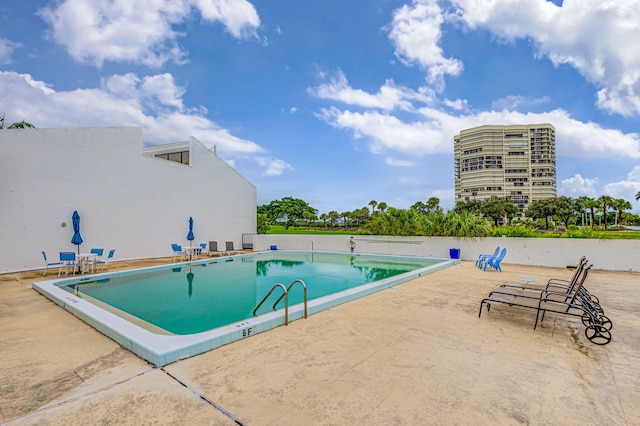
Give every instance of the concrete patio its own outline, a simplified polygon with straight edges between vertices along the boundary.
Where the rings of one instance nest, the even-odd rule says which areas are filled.
[[[594,345],[585,338],[584,327],[578,318],[548,315],[540,328],[533,330],[535,312],[497,305],[478,318],[479,301],[497,284],[525,275],[542,282],[551,277],[571,277],[572,270],[502,264],[504,272],[479,271],[471,261],[463,263],[314,315],[160,369],[150,365],[31,289],[31,284],[42,279],[42,271],[0,275],[0,422],[11,425],[166,424],[328,425],[519,424],[575,424],[640,425],[640,273],[592,271],[585,286],[599,298],[607,316],[613,321],[612,342],[605,346]],[[111,271],[170,262],[171,258],[111,264]]]

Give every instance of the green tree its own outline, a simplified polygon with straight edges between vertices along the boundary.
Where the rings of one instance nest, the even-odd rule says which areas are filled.
[[[392,208],[388,208],[388,210],[375,215],[368,224],[367,230],[375,235],[383,235],[406,236],[417,235],[417,220],[421,215],[414,210],[407,210]]]
[[[509,224],[511,224],[513,218],[518,214],[519,210],[518,206],[515,204],[511,202],[506,202],[504,206],[505,211],[505,215]]]
[[[468,239],[485,237],[490,235],[490,228],[486,220],[469,211],[464,211],[460,213],[453,211],[449,211],[444,215],[440,215],[443,223],[441,236],[445,236]]]
[[[639,190],[635,197],[636,200],[640,200],[640,192]]]
[[[381,202],[377,205],[380,212],[385,212],[385,211],[388,207],[386,203],[385,202]]]
[[[362,208],[354,210],[351,215],[351,217],[356,227],[360,227],[365,225],[368,221],[370,217],[368,208],[364,207],[362,207]]]
[[[308,221],[307,222],[310,226],[314,224],[318,219],[317,215],[310,211],[306,210],[302,212],[302,216],[304,220]]]
[[[624,210],[629,210],[633,207],[630,202],[624,199],[614,199],[612,204],[611,205],[612,208],[616,209],[616,224],[619,223],[622,225],[622,221],[623,213]]]
[[[329,219],[330,223],[332,227],[336,227],[338,220],[340,217],[340,215],[336,212],[338,211],[330,211],[327,215]]]
[[[0,119],[0,129],[20,129],[31,128],[35,128],[35,126],[30,123],[23,120],[23,121],[13,123],[7,127],[5,127],[5,116],[3,113],[3,115]]]
[[[419,201],[415,203],[409,208],[412,210],[414,210],[422,213],[425,214],[427,213],[427,207],[423,202]]]
[[[441,209],[439,205],[440,201],[439,198],[435,197],[431,197],[427,200],[426,207],[427,213],[435,213],[439,211],[441,211]]]
[[[375,209],[378,204],[377,201],[373,200],[371,200],[368,204],[370,207],[371,205],[371,214],[375,213]]]
[[[531,218],[535,220],[540,219],[545,219],[545,229],[549,229],[549,217],[553,215],[554,210],[552,205],[553,199],[544,199],[542,200],[536,200],[530,203],[528,207],[525,212],[525,216]]]
[[[474,212],[472,213],[481,214],[481,209],[483,202],[479,200],[471,200],[467,201],[457,201],[454,210],[458,213],[465,211]]]
[[[482,205],[481,209],[481,213],[485,216],[490,218],[494,220],[495,225],[497,228],[499,219],[504,217],[508,219],[509,214],[514,211],[511,205],[515,206],[517,213],[517,206],[508,200],[496,198],[488,200]]]
[[[608,221],[607,219],[608,207],[611,206],[614,201],[615,200],[611,197],[606,195],[604,195],[598,198],[598,202],[600,203],[601,209],[603,213],[604,228],[606,231],[607,227],[607,223]]]
[[[342,212],[340,215],[341,219],[342,217],[342,222],[344,227],[349,227],[350,225],[350,212]]]
[[[580,213],[581,209],[581,203],[577,202],[577,201],[570,197],[563,196],[557,198],[550,203],[553,214],[558,217],[561,221],[565,223],[565,226],[568,226],[571,218],[572,217]]]
[[[580,198],[583,202],[584,207],[590,211],[591,226],[592,228],[594,227],[595,217],[595,209],[599,208],[600,204],[599,201],[596,200],[592,198],[585,196],[580,197]]]
[[[260,234],[265,234],[268,232],[269,228],[269,220],[267,215],[258,213],[257,216],[257,233]]]
[[[286,230],[304,218],[304,211],[309,212],[315,216],[317,214],[317,210],[308,205],[305,201],[291,197],[285,197],[280,200],[273,200],[267,206],[258,206],[258,214],[266,214],[272,223],[282,223]]]

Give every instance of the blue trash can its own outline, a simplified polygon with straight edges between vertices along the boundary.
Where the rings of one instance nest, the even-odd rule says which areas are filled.
[[[270,248],[270,250],[277,250],[277,246],[275,245],[271,245]]]
[[[449,250],[450,254],[450,258],[453,259],[460,259],[460,249],[458,248],[452,248]]]

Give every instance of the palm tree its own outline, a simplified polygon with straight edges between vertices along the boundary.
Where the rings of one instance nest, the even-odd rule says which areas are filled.
[[[617,210],[616,217],[616,224],[618,224],[618,220],[621,226],[622,224],[622,220],[623,210],[629,210],[633,208],[633,207],[630,202],[624,199],[615,199],[613,203],[612,202],[611,207]]]
[[[5,127],[5,118],[4,113],[3,115],[0,119],[0,129],[18,129],[31,128],[35,128],[35,126],[28,122],[24,121],[24,120],[20,122],[16,122],[12,124],[7,127]]]
[[[383,212],[387,209],[388,206],[387,205],[385,202],[381,202],[377,205],[380,211]]]
[[[373,200],[371,200],[368,204],[372,209],[372,215],[375,211],[375,209],[378,205],[377,201]]]
[[[600,207],[600,205],[599,201],[592,198],[585,196],[580,197],[584,204],[584,207],[590,210],[591,227],[593,228],[594,226],[595,209],[599,207]]]
[[[640,191],[636,194],[635,198],[636,200],[640,200]]]
[[[427,211],[430,213],[435,213],[435,212],[440,210],[439,202],[440,202],[439,198],[435,197],[431,197],[427,200],[426,207]]]
[[[443,236],[448,236],[457,238],[470,239],[480,238],[488,236],[490,233],[490,227],[485,219],[480,217],[473,213],[468,211],[464,211],[460,213],[456,213],[455,211],[450,211],[443,215],[437,215],[442,221],[442,232]]]
[[[419,201],[415,203],[409,208],[412,210],[418,211],[424,214],[426,214],[427,207],[423,202]]]
[[[600,197],[599,196],[598,201],[602,207],[601,207],[604,217],[604,228],[606,231],[607,227],[607,211],[608,207],[612,205],[614,203],[614,199],[612,197],[605,195],[604,195]]]

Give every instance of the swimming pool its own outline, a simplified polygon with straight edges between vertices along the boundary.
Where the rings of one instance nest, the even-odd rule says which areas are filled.
[[[160,366],[213,349],[220,346],[284,324],[284,301],[279,303],[275,312],[272,305],[285,293],[279,286],[253,316],[253,311],[267,293],[279,282],[286,288],[296,279],[303,280],[307,288],[308,313],[312,314],[451,265],[455,260],[339,253],[279,251],[232,256],[119,272],[34,283],[35,289],[103,333],[146,360]],[[288,294],[289,300],[288,316],[290,321],[304,316],[302,285],[292,287]]]

